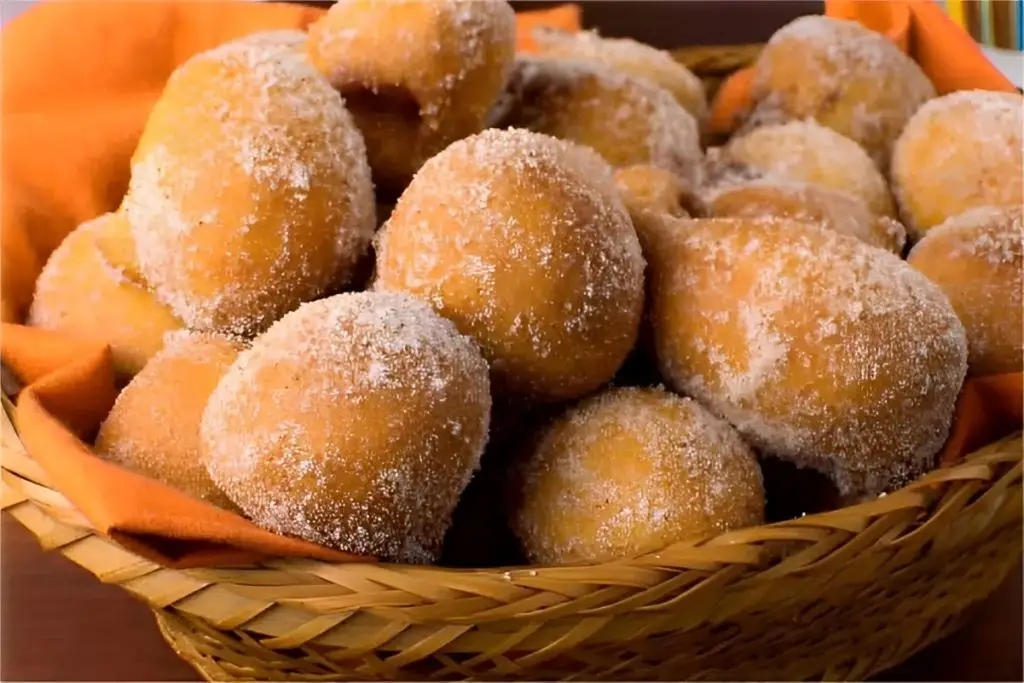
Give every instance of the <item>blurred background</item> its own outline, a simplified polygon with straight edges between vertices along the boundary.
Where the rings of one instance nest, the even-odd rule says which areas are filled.
[[[584,9],[584,25],[598,27],[608,36],[630,36],[666,49],[696,44],[752,43],[765,41],[774,30],[797,16],[822,12],[823,2],[811,0],[679,0],[673,1],[629,0],[609,1],[582,2]],[[1021,51],[1024,38],[1024,0],[933,0],[942,5],[949,16],[978,42],[990,60],[1018,87],[1024,87],[1024,55]],[[0,0],[0,22],[6,23],[40,0]],[[512,2],[516,6],[540,7],[560,3],[528,1]],[[757,21],[736,21],[756,5]]]
[[[752,43],[764,41],[777,28],[797,16],[822,12],[823,2],[811,0],[681,0],[671,1],[651,0],[583,1],[584,25],[598,27],[608,36],[630,36],[666,49],[695,44]],[[1024,0],[932,0],[942,5],[949,16],[978,42],[990,60],[1018,87],[1024,87],[1024,55],[1021,51],[1024,38]],[[0,22],[6,23],[40,0],[0,0]],[[528,1],[511,2],[516,6],[540,7],[560,3]],[[736,21],[756,5],[758,21]]]
[[[949,16],[975,39],[992,62],[1019,87],[1024,86],[1024,56],[1022,44],[1024,40],[1024,0],[939,0]]]

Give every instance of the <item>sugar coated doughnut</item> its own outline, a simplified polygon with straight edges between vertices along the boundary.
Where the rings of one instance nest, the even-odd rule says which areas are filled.
[[[456,140],[481,131],[490,108],[501,93],[515,57],[515,18],[512,8],[503,0],[340,0],[310,27],[309,55],[313,63],[343,95],[365,139],[376,182],[401,189],[424,162]]]
[[[898,217],[887,181],[862,146],[852,140],[811,120],[758,127],[734,138],[716,155],[709,154],[709,163],[713,165],[716,159],[734,164],[745,164],[769,176],[777,176],[815,184],[854,195],[864,201],[873,212],[881,216]]]
[[[509,104],[497,123],[499,127],[523,128],[591,147],[615,167],[647,164],[673,172],[690,185],[695,187],[701,183],[703,158],[697,121],[664,90],[643,79],[632,76],[596,62],[523,56],[519,58],[508,87]]]
[[[487,366],[474,344],[423,302],[402,293],[363,293],[337,295],[302,305],[276,323],[241,354],[211,396],[201,424],[202,447],[211,478],[261,527],[353,553],[404,562],[428,562],[436,559],[454,507],[478,464],[487,439],[491,403]]]
[[[132,228],[141,269],[160,297],[193,329],[218,330],[251,336],[300,303],[344,286],[375,230],[373,191],[363,141],[337,93],[303,58],[278,46],[243,39],[193,57],[174,72],[150,116],[132,161],[132,177],[123,207]]]
[[[160,303],[135,271],[134,254],[126,221],[120,214],[105,214],[83,224],[67,236],[49,258],[38,279],[27,321],[29,325],[65,333],[110,346],[115,369],[122,380],[135,375],[162,346],[165,333],[182,328],[182,322],[168,307]]]
[[[969,348],[969,375],[1021,372],[1024,352],[1022,309],[1022,271],[1024,265],[1024,229],[1022,225],[1022,211],[1019,207],[981,207],[952,218],[928,232],[909,254],[908,263],[933,281],[943,290],[966,329]]]
[[[199,426],[208,398],[241,349],[241,343],[223,335],[179,331],[168,334],[166,345],[122,391],[100,429],[94,448],[100,457],[173,487],[216,506],[233,511],[238,509],[210,479],[200,452]]]
[[[762,524],[765,504],[761,474],[755,455],[732,427],[694,402],[658,389],[622,388],[605,391],[573,407],[546,428],[520,466],[516,478],[521,485],[510,520],[532,563],[552,564],[610,561],[656,551],[676,542],[708,536],[734,528]]]
[[[704,121],[708,114],[707,96],[702,81],[685,66],[674,59],[670,53],[628,38],[604,38],[594,31],[572,33],[549,29],[539,29],[534,36],[540,54],[551,57],[574,60],[586,60],[598,62],[633,76],[646,79],[669,92],[698,122]]]
[[[901,254],[906,241],[906,232],[901,224],[890,218],[873,214],[861,200],[851,195],[812,184],[789,181],[756,180],[736,186],[724,188],[710,194],[706,200],[711,216],[740,218],[779,217],[820,224],[839,233],[854,237],[867,244]]]
[[[959,91],[931,101],[920,109],[906,126],[894,150],[892,170],[893,187],[904,221],[915,240],[921,238],[929,229],[973,208],[1004,205],[1019,206],[1024,202],[1024,160],[1024,116],[1022,112],[1024,100],[1020,94],[982,91]]]
[[[672,173],[652,167],[640,165],[618,169],[615,174],[616,185],[633,222],[645,259],[650,257],[648,252],[657,249],[661,232],[675,230],[680,222],[669,219],[678,218],[688,218],[692,212],[696,212],[698,203],[697,195]],[[655,379],[657,375],[654,359],[653,342],[649,323],[645,316],[641,321],[637,342],[633,351],[620,370],[615,382],[630,384],[646,384],[646,378]]]
[[[847,498],[877,494],[926,470],[945,441],[967,364],[967,345],[964,329],[942,291],[897,256],[822,227],[785,219],[694,219],[662,242],[652,263],[651,316],[661,373],[676,390],[693,397],[736,426],[748,442],[766,454],[827,474]]]
[[[281,56],[293,58],[308,62],[307,46],[308,42],[308,35],[305,31],[294,29],[279,29],[262,31],[250,34],[238,39],[233,42],[251,45],[265,51],[269,54],[277,54]]]
[[[692,190],[680,179],[670,172],[650,166],[638,165],[619,169],[615,173],[615,182],[626,207],[634,218],[640,211],[649,210],[665,213],[677,217],[689,217],[693,201]]]
[[[642,165],[618,169],[615,174],[616,185],[624,204],[628,210],[644,254],[657,248],[660,232],[676,230],[680,222],[668,220],[672,218],[687,218],[703,210],[698,195],[689,188],[675,174],[656,168]],[[642,322],[640,334],[642,338],[646,336],[645,326]],[[639,345],[645,345],[644,338]]]
[[[936,94],[934,86],[918,65],[884,36],[856,22],[815,15],[798,18],[777,31],[768,42],[755,64],[752,95],[755,103],[750,124],[777,123],[793,120],[813,119],[861,144],[880,168],[887,168],[892,146],[906,122],[922,104]]]
[[[610,168],[592,150],[524,130],[490,130],[456,143],[424,165],[397,203],[391,218],[379,234],[376,288],[409,292],[427,300],[481,346],[490,363],[497,391],[542,401],[555,401],[577,397],[598,388],[612,377],[635,343],[643,302],[643,261],[636,233],[616,191]]]
[[[256,32],[243,37],[236,41],[262,46],[269,49],[278,49],[300,58],[306,58],[308,35],[305,31],[294,29],[281,29]]]

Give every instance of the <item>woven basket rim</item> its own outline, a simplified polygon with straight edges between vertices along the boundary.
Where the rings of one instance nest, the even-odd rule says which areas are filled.
[[[957,464],[929,471],[900,489],[857,504],[762,525],[737,529],[714,535],[674,543],[658,550],[605,562],[552,565],[512,565],[492,567],[455,567],[378,562],[332,562],[307,558],[277,557],[245,565],[252,568],[286,564],[308,568],[320,565],[338,568],[350,566],[373,566],[397,570],[421,579],[451,575],[496,576],[508,579],[513,575],[551,576],[634,565],[655,567],[664,566],[674,555],[685,554],[692,560],[701,554],[701,548],[714,549],[709,555],[708,564],[718,564],[723,553],[735,554],[737,562],[751,562],[756,554],[752,546],[771,541],[803,540],[812,529],[845,529],[854,533],[866,526],[865,521],[899,510],[922,508],[937,485],[978,478],[982,469],[1002,463],[1012,469],[1014,459],[1019,469],[1024,455],[1024,432],[1017,430],[966,455]],[[14,425],[13,404],[3,396],[3,457],[0,461],[0,469],[31,485],[25,497],[35,502],[41,488],[54,495],[70,513],[79,515],[81,527],[121,548],[116,542],[97,532],[62,494],[47,483],[45,474],[21,443]],[[22,447],[23,457],[12,457],[11,447]],[[43,501],[45,507],[53,506],[55,500]],[[8,443],[12,435],[18,444]],[[1021,442],[1017,448],[1010,448],[1014,442]],[[203,571],[199,568],[178,571]],[[1016,453],[1016,457],[1006,457],[1008,453]],[[31,464],[25,462],[26,455]]]
[[[772,666],[787,680],[862,679],[898,663],[951,630],[967,607],[990,593],[1019,558],[1023,440],[1019,431],[977,450],[955,466],[933,472],[897,492],[864,504],[727,534],[687,546],[599,565],[467,569],[277,558],[244,566],[174,569],[143,559],[96,532],[62,495],[46,486],[46,475],[20,444],[5,401],[1,412],[0,503],[49,550],[56,550],[106,583],[118,585],[153,609],[165,641],[207,680],[337,680],[340,673],[361,678],[418,679],[420,662],[435,674],[547,680],[547,661],[560,653],[596,672],[616,672],[624,665],[620,655],[641,656],[645,644],[683,636],[732,642],[748,619],[756,630],[771,623],[776,608],[784,615],[771,633],[808,630],[835,606],[832,595],[865,615],[888,601],[905,600],[921,609],[905,633],[885,635],[890,628],[884,620],[852,649],[830,655],[772,656]],[[704,646],[637,663],[652,681]],[[720,658],[717,645],[707,654],[715,663],[694,660],[702,673],[728,679],[735,666]],[[885,592],[893,585],[906,587],[910,581],[923,588],[899,598]],[[752,676],[749,661],[733,674],[741,680]],[[795,603],[810,611],[787,616]],[[760,635],[740,644],[747,652]],[[934,592],[939,602],[925,602]]]

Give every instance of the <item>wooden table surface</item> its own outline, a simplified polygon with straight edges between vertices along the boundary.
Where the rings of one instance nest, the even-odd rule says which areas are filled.
[[[168,648],[159,634],[149,610],[116,586],[100,584],[94,577],[56,553],[42,552],[33,536],[5,513],[2,522],[0,585],[0,680],[5,681],[190,681],[199,680],[195,673]],[[930,681],[1022,681],[1022,613],[1021,572],[1019,567],[999,591],[980,607],[960,633],[925,650],[903,666],[882,676],[881,680]]]

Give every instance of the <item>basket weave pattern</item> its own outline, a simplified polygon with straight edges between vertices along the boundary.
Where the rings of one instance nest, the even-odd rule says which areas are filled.
[[[34,533],[45,548],[57,550],[107,583],[117,583],[152,607],[162,634],[180,655],[209,680],[465,679],[576,680],[862,679],[893,666],[956,628],[965,609],[993,592],[1019,560],[1022,550],[1022,440],[1020,432],[974,453],[957,466],[933,472],[904,489],[868,503],[772,525],[736,531],[703,542],[678,544],[661,552],[597,566],[482,570],[327,563],[289,558],[238,568],[171,570],[140,558],[94,532],[88,521],[59,493],[22,446],[4,401],[0,505]],[[726,75],[752,62],[760,46],[680,49],[674,56],[701,76],[711,95]]]
[[[865,504],[777,524],[732,532],[699,544],[680,544],[658,553],[599,566],[470,571],[383,565],[336,565],[308,560],[276,560],[252,567],[174,570],[143,560],[98,535],[63,496],[49,487],[46,475],[26,453],[6,412],[3,417],[2,507],[32,531],[46,548],[57,550],[105,582],[118,584],[150,605],[168,642],[206,677],[214,680],[442,679],[755,679],[862,678],[894,665],[954,629],[963,610],[998,587],[1021,555],[1022,438],[1019,433],[972,454],[961,465],[933,472],[905,489]]]

